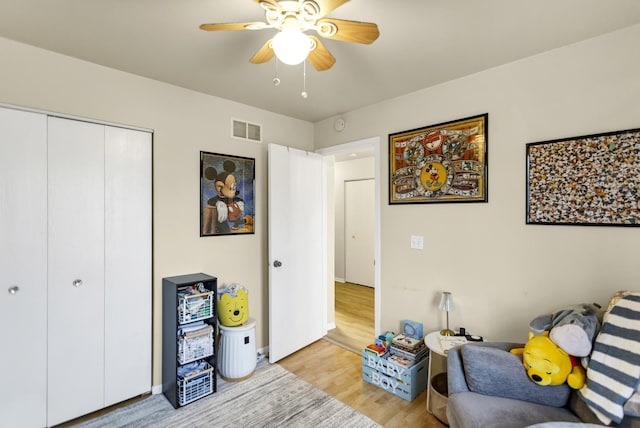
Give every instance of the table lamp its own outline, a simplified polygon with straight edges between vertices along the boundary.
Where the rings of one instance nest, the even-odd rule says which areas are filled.
[[[449,312],[454,310],[455,308],[451,292],[442,292],[441,299],[438,308],[441,310],[446,312],[446,329],[440,331],[440,335],[445,336],[451,336],[455,335],[455,332],[449,329]]]

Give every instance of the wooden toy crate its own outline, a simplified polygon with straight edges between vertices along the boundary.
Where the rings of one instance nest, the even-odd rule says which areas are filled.
[[[377,386],[402,398],[408,401],[412,401],[422,392],[427,388],[428,367],[428,356],[423,359],[411,367],[405,367],[382,358],[367,352],[363,351],[362,355],[363,361],[363,380]]]

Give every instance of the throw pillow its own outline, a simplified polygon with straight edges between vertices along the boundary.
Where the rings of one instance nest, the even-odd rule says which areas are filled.
[[[470,343],[462,347],[461,352],[466,380],[470,390],[480,394],[521,400],[556,407],[562,407],[566,405],[570,394],[570,387],[565,384],[553,386],[539,386],[528,378],[520,357],[504,350],[493,348],[489,346],[477,346]]]

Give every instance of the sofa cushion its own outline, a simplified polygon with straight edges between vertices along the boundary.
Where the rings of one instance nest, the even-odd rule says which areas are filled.
[[[519,400],[499,397],[493,397],[468,391],[451,395],[447,403],[447,416],[450,427],[461,428],[521,428],[538,423],[556,421],[579,422],[581,421],[567,409],[547,406]]]
[[[486,395],[522,400],[554,407],[562,407],[566,405],[571,391],[569,385],[541,386],[536,384],[528,378],[520,357],[507,351],[490,347],[467,344],[462,347],[461,352],[466,380],[470,391]]]

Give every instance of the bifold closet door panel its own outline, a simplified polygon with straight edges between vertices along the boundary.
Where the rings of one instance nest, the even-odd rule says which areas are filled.
[[[151,247],[152,180],[151,133],[106,126],[105,131],[106,157],[105,164],[105,308],[105,407],[150,391],[152,370],[151,342],[152,338],[151,323],[152,286]]]
[[[47,124],[45,115],[0,107],[0,347],[0,426],[42,428],[46,423],[46,365],[47,327],[46,323],[47,269],[47,165],[46,160]]]
[[[104,126],[79,121],[49,117],[48,126],[48,319],[48,426],[54,425],[102,408],[104,403],[104,161]]]

